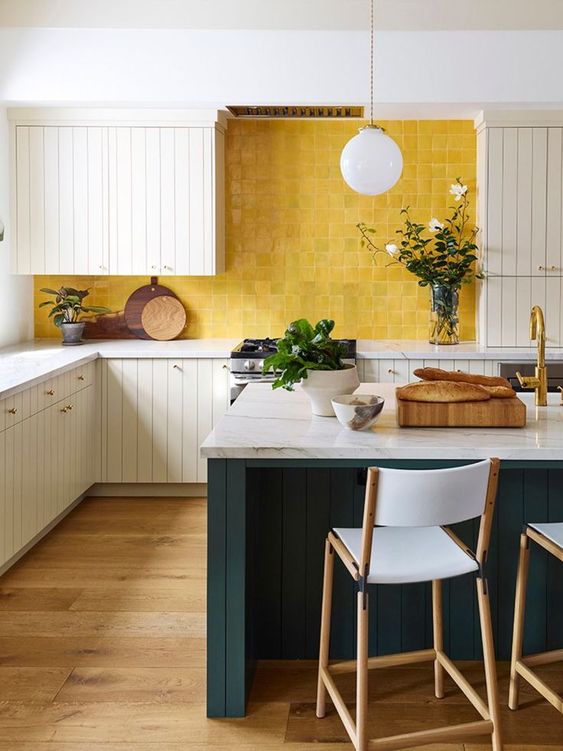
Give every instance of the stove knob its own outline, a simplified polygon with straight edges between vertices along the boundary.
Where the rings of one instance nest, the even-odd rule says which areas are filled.
[[[245,371],[250,371],[255,370],[256,366],[256,362],[252,360],[248,360],[244,362],[244,366],[243,366]]]

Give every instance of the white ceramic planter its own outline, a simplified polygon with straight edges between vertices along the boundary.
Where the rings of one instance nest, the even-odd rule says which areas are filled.
[[[302,380],[301,385],[311,402],[313,414],[321,416],[334,416],[335,414],[331,401],[333,397],[345,394],[351,394],[356,390],[360,383],[355,365],[346,365],[344,369],[335,371],[307,370],[308,377]]]

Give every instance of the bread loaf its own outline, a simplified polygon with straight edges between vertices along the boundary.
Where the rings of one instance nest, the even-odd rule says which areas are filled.
[[[493,398],[512,398],[516,397],[516,393],[512,387],[498,386],[481,386],[481,388],[485,389],[489,394]]]
[[[409,401],[444,403],[451,403],[489,400],[491,396],[486,389],[478,385],[460,382],[440,380],[441,381],[418,381],[396,389],[396,395],[398,399]]]
[[[507,379],[496,376],[489,376],[465,373],[461,371],[447,371],[437,368],[431,368],[427,367],[414,370],[414,375],[425,381],[443,381],[460,382],[485,386],[502,386],[506,388],[512,388],[510,383]]]

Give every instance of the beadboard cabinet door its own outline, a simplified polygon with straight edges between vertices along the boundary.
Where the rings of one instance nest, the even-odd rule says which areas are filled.
[[[110,359],[101,361],[102,439],[102,481],[117,483],[201,483],[207,480],[206,462],[199,457],[199,446],[228,407],[229,401],[228,373],[225,361],[213,359]]]
[[[513,123],[508,113],[492,113],[478,125],[477,141],[479,194],[478,221],[481,231],[486,278],[479,286],[479,339],[486,346],[505,347],[529,346],[529,316],[532,305],[541,305],[546,315],[546,345],[553,347],[563,347],[563,143],[563,115],[559,113],[517,113]]]
[[[214,275],[224,270],[223,205],[223,133],[213,128],[153,127],[110,127],[108,132],[109,154],[109,241],[111,274],[183,275]]]
[[[108,234],[107,129],[99,127],[15,126],[15,163],[13,193],[15,224],[13,267],[14,273],[29,274],[72,274],[99,275],[109,273],[108,260]]]

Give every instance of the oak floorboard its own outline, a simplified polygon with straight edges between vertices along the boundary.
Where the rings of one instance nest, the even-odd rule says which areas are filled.
[[[175,588],[163,589],[141,584],[127,587],[115,587],[104,589],[99,588],[81,590],[81,594],[73,602],[69,609],[85,612],[92,611],[134,612],[138,613],[147,612],[181,612],[204,613],[206,609],[206,584],[204,580],[198,581],[192,580],[188,588],[183,585]]]
[[[123,667],[201,667],[205,665],[205,640],[186,637],[164,638],[138,637],[92,637],[61,636],[57,637],[0,637],[0,666],[45,667],[72,667],[79,666],[102,667],[116,666]]]
[[[126,612],[114,612],[110,610],[101,612],[66,611],[55,612],[4,612],[0,620],[0,643],[3,637],[35,638],[48,637],[113,637],[120,638],[131,637],[135,638],[144,637],[156,639],[175,637],[205,638],[206,630],[206,613]]]
[[[82,593],[82,589],[62,588],[17,588],[1,587],[0,592],[0,612],[27,611],[59,611],[69,609]]]
[[[142,565],[122,565],[106,566],[102,569],[96,566],[76,568],[70,561],[63,565],[50,564],[46,565],[28,565],[27,559],[24,565],[18,564],[3,575],[0,581],[4,587],[33,587],[31,588],[52,587],[88,588],[102,590],[116,586],[128,586],[139,589],[149,586],[172,590],[191,587],[195,583],[205,585],[206,577],[201,561],[196,569],[188,569],[183,565],[165,566],[154,569],[144,561]]]
[[[0,700],[13,702],[24,701],[31,704],[45,704],[55,699],[58,693],[71,674],[71,668],[63,668],[59,667],[45,668],[0,667]]]
[[[206,682],[205,668],[97,668],[77,667],[71,673],[57,696],[57,702],[149,702],[200,703],[205,694]]]

